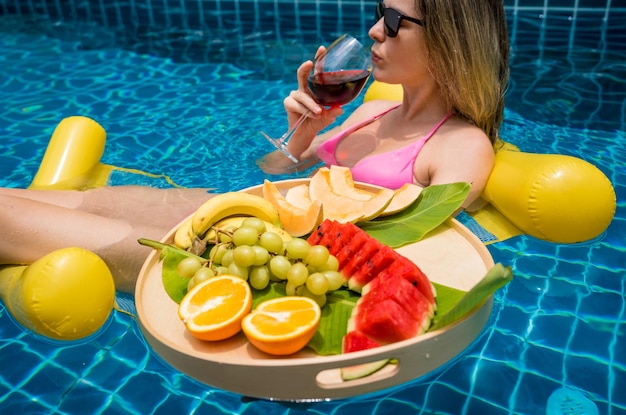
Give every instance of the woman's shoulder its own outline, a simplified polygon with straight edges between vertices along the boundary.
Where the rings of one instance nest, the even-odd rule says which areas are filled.
[[[436,164],[443,163],[449,163],[454,164],[462,162],[467,159],[467,154],[473,154],[475,159],[479,159],[488,164],[490,163],[495,154],[493,146],[485,132],[476,126],[459,117],[453,117],[444,123],[423,150],[424,156],[428,155],[426,158],[433,160],[437,160]]]
[[[474,146],[488,148],[492,149],[492,145],[486,133],[480,128],[460,117],[452,116],[450,120],[443,125],[441,129],[442,134],[440,134],[442,141],[450,145],[457,146],[462,143],[466,146]]]

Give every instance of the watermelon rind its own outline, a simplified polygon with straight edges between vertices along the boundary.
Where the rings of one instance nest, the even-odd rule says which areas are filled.
[[[346,381],[358,379],[368,376],[378,371],[387,365],[390,361],[390,359],[385,359],[377,361],[351,366],[340,369],[341,375],[342,380]]]

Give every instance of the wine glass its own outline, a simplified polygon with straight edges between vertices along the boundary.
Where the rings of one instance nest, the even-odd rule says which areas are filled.
[[[315,58],[311,72],[308,79],[308,86],[313,97],[321,106],[336,107],[348,104],[358,96],[370,76],[372,67],[370,50],[364,46],[355,38],[344,33]],[[274,139],[263,132],[260,133],[294,163],[300,162],[287,149],[287,143],[290,138],[311,112],[308,111],[300,117],[287,132],[280,137]]]

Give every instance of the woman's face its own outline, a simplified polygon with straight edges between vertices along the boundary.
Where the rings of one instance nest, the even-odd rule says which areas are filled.
[[[423,27],[415,22],[404,19],[401,20],[396,37],[391,37],[386,34],[384,18],[380,18],[369,30],[369,36],[375,42],[372,48],[372,58],[374,66],[374,78],[379,81],[393,84],[418,85],[429,80],[434,82],[429,72],[427,55],[423,35]],[[420,19],[424,17],[416,14],[414,0],[385,0],[384,6],[395,10],[402,15],[415,19]],[[388,23],[393,24],[393,19]]]

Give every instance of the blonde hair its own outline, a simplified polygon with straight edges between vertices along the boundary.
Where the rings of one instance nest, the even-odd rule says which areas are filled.
[[[483,130],[494,144],[497,140],[499,127],[503,120],[504,108],[504,98],[509,76],[509,40],[504,9],[503,0],[415,0],[417,12],[424,22],[424,36],[430,63],[430,69],[448,104],[456,113]]]

